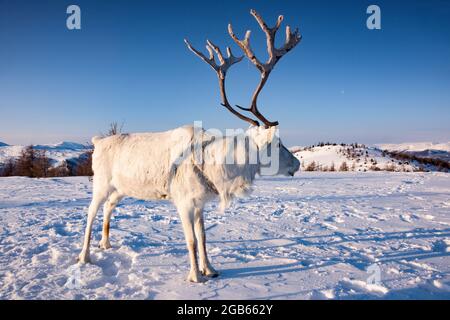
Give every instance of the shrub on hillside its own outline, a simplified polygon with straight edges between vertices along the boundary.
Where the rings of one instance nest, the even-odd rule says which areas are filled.
[[[339,169],[339,171],[348,171],[348,167],[347,162],[344,161],[341,165]]]
[[[75,167],[73,175],[80,176],[93,176],[92,165],[92,155],[93,151],[92,150],[87,152],[81,156],[80,157],[81,160],[79,162]]]
[[[9,169],[11,175],[33,177],[47,177],[49,168],[51,164],[50,159],[46,155],[45,150],[37,150],[32,147],[34,146],[27,146],[21,153],[19,157],[14,161],[14,164],[10,163],[9,165],[13,167]]]
[[[315,171],[317,170],[317,166],[315,162],[316,161],[314,161],[310,163],[306,166],[305,171]]]
[[[332,172],[336,171],[334,162],[332,162],[330,167],[329,171],[333,171]]]

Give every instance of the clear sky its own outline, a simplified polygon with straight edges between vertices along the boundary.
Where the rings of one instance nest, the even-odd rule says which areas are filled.
[[[187,50],[182,40],[187,37],[197,49],[203,49],[207,37],[222,46],[231,45],[235,54],[240,52],[227,33],[227,22],[232,22],[236,33],[242,38],[247,28],[252,30],[252,45],[258,57],[266,58],[264,35],[248,10],[255,8],[271,26],[279,13],[285,16],[284,23],[299,27],[303,36],[302,42],[278,63],[259,99],[259,108],[269,119],[280,121],[280,134],[287,145],[301,145],[324,141],[374,143],[416,141],[448,141],[450,137],[450,1],[305,1],[291,0],[161,1],[100,1],[64,0],[44,1],[0,0],[0,140],[9,144],[50,143],[66,140],[83,142],[102,131],[113,121],[124,122],[124,131],[159,131],[202,120],[205,128],[236,128],[248,126],[219,105],[220,99],[215,75],[209,67]],[[232,67],[227,77],[228,95],[233,104],[248,105],[260,74],[247,60]],[[75,3],[81,7],[81,30],[67,30],[66,25],[66,7]],[[381,7],[381,30],[366,29],[366,9],[372,3]],[[284,41],[284,30],[280,30],[277,43]]]

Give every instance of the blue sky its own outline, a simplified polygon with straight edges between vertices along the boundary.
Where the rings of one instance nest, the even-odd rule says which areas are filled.
[[[259,57],[266,58],[264,35],[248,10],[255,8],[271,26],[279,14],[285,14],[284,24],[299,27],[303,36],[302,42],[278,63],[259,99],[259,108],[269,119],[280,121],[280,134],[287,145],[309,144],[324,140],[371,143],[415,141],[449,141],[450,134],[450,3],[446,1],[297,1],[290,0],[166,1],[42,1],[0,0],[0,140],[11,144],[52,143],[63,140],[84,141],[106,129],[111,121],[124,122],[124,130],[128,132],[165,130],[201,119],[206,128],[230,128],[247,127],[246,123],[236,118],[221,106],[216,78],[212,70],[186,49],[182,39],[187,37],[196,48],[203,49],[207,37],[221,46],[231,45],[235,54],[241,53],[227,33],[227,22],[232,22],[236,33],[242,38],[247,28],[252,30],[252,46]],[[233,104],[247,105],[258,80],[259,72],[246,60],[232,68],[227,77],[228,95]],[[72,3],[81,7],[82,29],[71,31],[66,28],[66,9]],[[381,7],[381,30],[367,30],[366,25],[366,7],[375,3]],[[280,30],[277,43],[284,41],[284,30]]]

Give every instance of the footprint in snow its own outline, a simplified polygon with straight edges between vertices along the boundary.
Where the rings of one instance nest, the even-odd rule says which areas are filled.
[[[276,210],[273,212],[272,211],[272,216],[279,217],[283,214],[284,210],[285,209],[280,208]]]
[[[412,223],[412,221],[411,216],[406,214],[402,214],[401,216],[400,214],[400,219],[405,222]]]

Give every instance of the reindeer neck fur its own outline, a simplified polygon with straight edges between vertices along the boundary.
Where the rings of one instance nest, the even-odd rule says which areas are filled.
[[[244,139],[236,139],[238,136],[229,136],[213,139],[207,138],[203,148],[203,160],[201,170],[207,180],[211,182],[220,198],[220,208],[223,210],[230,205],[233,198],[245,196],[251,192],[251,187],[256,175],[260,169],[260,165],[258,157],[253,161],[249,161],[251,152],[257,156],[258,147],[251,137],[246,135]],[[235,161],[226,161],[227,156]]]

